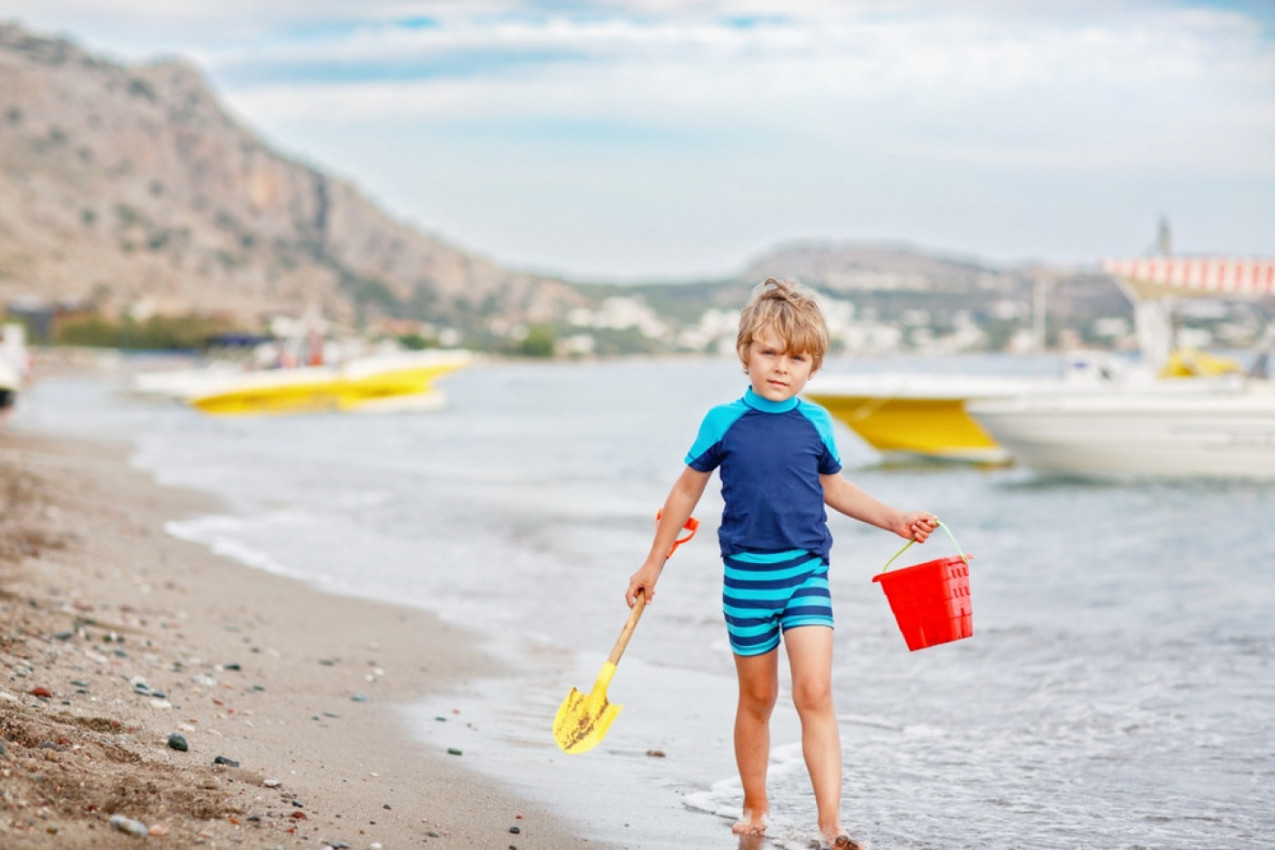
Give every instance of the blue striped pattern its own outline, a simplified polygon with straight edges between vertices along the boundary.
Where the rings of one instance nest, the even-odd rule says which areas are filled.
[[[723,609],[732,649],[736,654],[745,656],[758,655],[771,651],[780,643],[780,632],[797,626],[816,625],[834,626],[827,575],[829,566],[824,559],[805,550],[797,549],[774,553],[739,553],[725,558],[725,573],[723,591]]]

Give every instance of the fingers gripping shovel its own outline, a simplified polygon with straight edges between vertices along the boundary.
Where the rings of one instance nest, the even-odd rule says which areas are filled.
[[[566,753],[575,754],[586,752],[602,741],[622,706],[608,703],[606,692],[621,657],[645,607],[645,595],[639,593],[619,637],[588,694],[584,694],[573,687],[559,708],[553,724],[554,736],[560,748]],[[675,541],[669,555],[673,554],[677,547],[691,539],[698,528],[698,520],[690,517],[683,528],[689,533]]]

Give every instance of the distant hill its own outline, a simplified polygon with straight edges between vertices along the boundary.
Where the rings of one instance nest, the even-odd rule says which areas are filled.
[[[910,246],[869,242],[799,241],[778,246],[749,264],[742,275],[747,279],[787,276],[830,291],[848,294],[870,291],[936,292],[957,292],[981,289],[1010,292],[1016,290],[1024,278],[1022,270],[1001,270],[976,260],[950,258]]]
[[[313,302],[334,318],[352,320],[367,315],[408,316],[479,328],[493,316],[513,321],[548,321],[583,299],[563,281],[511,271],[394,220],[348,183],[274,151],[224,110],[197,70],[179,59],[129,67],[92,55],[66,40],[42,37],[13,24],[0,24],[0,299],[27,296],[88,300],[110,313],[144,302],[158,312],[215,311],[246,317],[279,310],[297,313]]]

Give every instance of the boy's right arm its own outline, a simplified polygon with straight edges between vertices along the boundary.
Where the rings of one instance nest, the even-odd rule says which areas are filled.
[[[630,608],[634,605],[638,594],[643,593],[648,604],[653,600],[655,585],[677,537],[695,509],[712,473],[697,471],[688,466],[684,470],[670,492],[663,506],[660,519],[650,551],[641,568],[631,576],[626,593],[626,600]]]

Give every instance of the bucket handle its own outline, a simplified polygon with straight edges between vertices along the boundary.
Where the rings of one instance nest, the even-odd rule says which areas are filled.
[[[962,559],[968,565],[971,558],[964,553],[947,525],[940,521],[938,524],[947,534]],[[891,564],[916,542],[915,538],[909,541],[887,561],[881,572],[884,573],[888,570]]]

